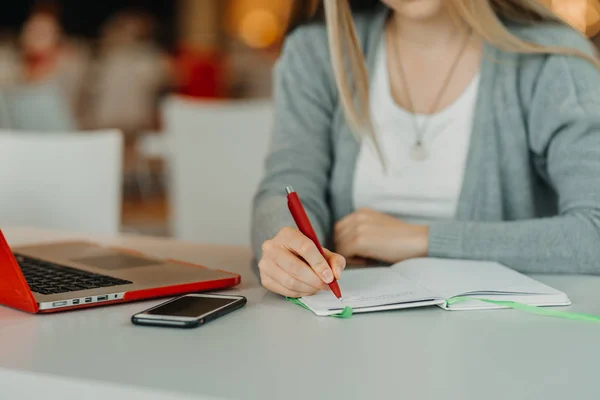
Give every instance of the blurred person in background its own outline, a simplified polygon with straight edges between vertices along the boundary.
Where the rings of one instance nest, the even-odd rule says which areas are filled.
[[[113,15],[102,28],[97,59],[91,77],[88,96],[89,100],[87,104],[86,127],[91,129],[118,128],[129,134],[156,129],[157,121],[157,109],[159,97],[172,82],[170,61],[168,56],[158,45],[155,39],[155,23],[152,17],[145,12],[133,10],[126,10]]]
[[[316,293],[341,274],[348,260],[374,260],[388,264],[425,256],[444,258],[496,261],[526,273],[600,273],[600,76],[600,64],[589,41],[536,0],[324,0],[327,25],[318,21],[296,29],[288,38],[275,74],[275,122],[270,154],[266,162],[266,173],[255,199],[253,222],[253,245],[263,286],[281,295],[299,297]],[[296,188],[320,240],[332,247],[323,258],[313,243],[295,228],[286,205],[285,186]]]
[[[16,46],[16,38],[8,32],[0,32],[0,86],[11,85],[17,83],[20,78],[20,64],[19,55]]]
[[[79,115],[81,111],[79,108],[84,82],[89,64],[89,51],[83,42],[68,38],[64,34],[60,23],[59,8],[52,2],[42,2],[35,7],[23,26],[19,41],[19,46],[21,61],[21,81],[28,83],[38,83],[50,81],[54,81],[62,90],[72,107],[74,115]]]

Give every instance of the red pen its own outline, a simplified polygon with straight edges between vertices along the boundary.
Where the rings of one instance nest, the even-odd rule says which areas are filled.
[[[295,222],[299,230],[313,242],[323,257],[327,260],[327,257],[311,224],[298,195],[290,185],[286,189],[288,201],[288,207]],[[332,282],[328,284],[330,289],[338,299],[342,300],[342,294],[334,275],[334,278]]]

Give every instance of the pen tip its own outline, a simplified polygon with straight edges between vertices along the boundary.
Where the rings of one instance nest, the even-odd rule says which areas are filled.
[[[343,297],[339,297],[340,302],[344,301],[343,300]]]
[[[292,186],[287,186],[286,188],[286,192],[288,195],[294,192],[294,190]]]

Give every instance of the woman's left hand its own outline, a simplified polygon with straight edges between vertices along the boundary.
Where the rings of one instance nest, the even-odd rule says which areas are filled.
[[[427,256],[428,250],[428,226],[414,225],[403,222],[391,216],[369,209],[360,209],[340,220],[335,226],[334,239],[337,253],[347,258],[364,258],[394,263],[407,259]]]

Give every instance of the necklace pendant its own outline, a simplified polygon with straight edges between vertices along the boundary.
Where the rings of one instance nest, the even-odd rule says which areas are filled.
[[[422,142],[418,141],[413,146],[410,153],[411,157],[412,160],[417,161],[422,161],[426,160],[428,155],[425,147]]]

